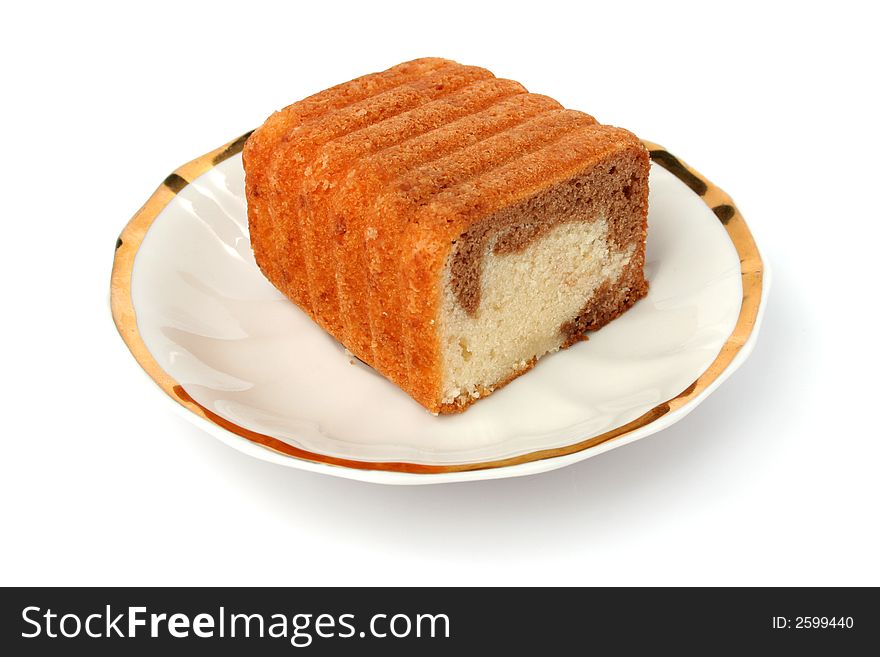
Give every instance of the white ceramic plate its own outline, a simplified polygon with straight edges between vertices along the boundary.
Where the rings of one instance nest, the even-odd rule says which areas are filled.
[[[569,349],[542,359],[535,369],[459,415],[434,417],[370,368],[356,360],[268,282],[256,267],[249,243],[240,150],[243,138],[186,165],[170,176],[121,235],[114,267],[113,309],[118,328],[141,365],[190,417],[225,442],[247,453],[284,465],[383,483],[426,483],[523,475],[561,467],[660,430],[684,416],[741,363],[752,348],[766,294],[767,277],[747,227],[728,197],[664,150],[653,145],[646,275],[651,284],[649,295],[616,321]]]

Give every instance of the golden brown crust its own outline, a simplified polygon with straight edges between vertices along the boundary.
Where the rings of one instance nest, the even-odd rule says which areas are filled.
[[[647,208],[647,153],[635,137],[626,131],[598,124],[587,114],[564,109],[553,99],[528,93],[519,83],[497,79],[487,70],[438,59],[412,61],[329,89],[274,114],[248,141],[243,154],[252,244],[257,261],[269,280],[358,356],[403,388],[431,411],[456,412],[458,405],[440,405],[440,348],[434,323],[439,312],[440,275],[456,241],[473,245],[457,265],[461,305],[474,311],[479,298],[479,263],[487,235],[510,231],[495,249],[518,250],[550,228],[552,221],[531,225],[523,221],[547,189],[600,178],[605,186],[589,183],[605,209],[621,204],[623,219],[609,227],[612,239],[620,247],[641,240],[639,264],[644,258],[644,218]],[[613,314],[612,296],[620,313],[645,291],[640,264],[630,271],[631,280],[602,294],[600,310],[584,309],[594,327]],[[636,174],[630,182],[606,169],[617,161],[635,163]],[[571,319],[571,332],[586,324],[579,318]],[[626,285],[632,292],[619,296]]]
[[[424,58],[404,63],[383,72],[370,74],[320,92],[274,113],[248,139],[242,152],[243,162],[246,173],[246,194],[248,206],[249,226],[256,259],[266,276],[289,296],[297,293],[300,289],[286,289],[288,274],[301,270],[301,262],[294,252],[292,261],[288,254],[282,254],[282,246],[286,247],[287,239],[283,228],[270,216],[271,192],[268,179],[271,160],[281,139],[298,126],[318,119],[335,110],[348,106],[433,71],[454,64],[450,61],[437,58]],[[303,305],[307,300],[298,294],[293,300]]]
[[[342,242],[348,230],[347,219],[350,214],[351,200],[346,193],[340,194],[342,177],[357,166],[362,157],[372,155],[410,140],[461,117],[481,110],[503,99],[526,91],[517,82],[492,78],[478,80],[456,89],[447,83],[446,88],[450,93],[384,121],[376,123],[327,143],[315,154],[303,180],[303,193],[305,200],[305,212],[310,230],[303,234],[303,250],[323,256],[315,259],[311,272],[312,302],[316,314],[341,318],[337,273]],[[340,320],[333,330],[344,332],[345,322]]]
[[[388,119],[476,80],[491,77],[491,73],[483,69],[444,62],[429,73],[406,79],[399,85],[325,114],[321,119],[295,126],[282,137],[273,150],[268,163],[269,203],[270,222],[278,235],[278,260],[290,263],[281,276],[294,299],[332,334],[339,330],[336,315],[314,312],[315,296],[311,278],[323,255],[309,248],[312,223],[303,186],[305,176],[317,150],[329,141]]]
[[[386,346],[399,344],[402,333],[402,314],[389,310],[401,307],[403,292],[399,285],[401,260],[397,236],[406,218],[386,211],[376,199],[395,180],[420,164],[461,150],[541,114],[561,108],[557,102],[544,96],[522,93],[502,100],[484,110],[452,122],[392,148],[387,149],[361,161],[343,182],[339,196],[346,200],[345,212],[349,226],[344,249],[345,257],[340,258],[340,285],[348,290],[339,296],[361,304],[342,314],[352,327],[348,334],[352,342],[351,350],[404,388],[407,384],[408,369],[396,366],[401,362],[398,351]]]

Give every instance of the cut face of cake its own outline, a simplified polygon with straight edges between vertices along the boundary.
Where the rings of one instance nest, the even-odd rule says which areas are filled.
[[[644,266],[649,162],[646,150],[632,133],[606,125],[481,69],[436,58],[407,63],[327,90],[276,113],[248,140],[243,154],[251,238],[256,260],[269,280],[359,358],[374,367],[433,413],[458,412],[530,369],[542,356],[570,345],[615,318],[647,293]]]
[[[443,354],[443,404],[461,405],[483,395],[535,363],[538,358],[582,339],[585,331],[595,329],[611,320],[644,294],[642,235],[627,229],[633,223],[620,220],[628,215],[639,219],[639,208],[627,208],[626,197],[619,192],[620,207],[595,199],[596,185],[614,184],[615,174],[603,168],[595,172],[592,181],[588,175],[577,176],[488,218],[458,239],[444,267],[439,333]],[[630,179],[634,162],[627,166],[620,162],[621,173],[617,183],[622,188]]]

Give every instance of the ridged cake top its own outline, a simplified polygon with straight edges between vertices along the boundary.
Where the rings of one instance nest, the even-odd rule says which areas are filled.
[[[364,76],[313,95],[274,114],[252,135],[248,149],[265,161],[252,167],[267,171],[271,189],[288,197],[330,190],[344,181],[396,205],[410,206],[404,217],[415,222],[426,220],[426,207],[443,215],[490,211],[520,195],[533,183],[546,180],[547,175],[564,175],[619,145],[630,145],[636,138],[626,131],[598,124],[593,117],[581,112],[563,109],[555,100],[529,92],[518,82],[495,78],[490,71],[437,58],[424,58],[401,64],[381,73]],[[277,142],[275,149],[257,149],[257,145]]]

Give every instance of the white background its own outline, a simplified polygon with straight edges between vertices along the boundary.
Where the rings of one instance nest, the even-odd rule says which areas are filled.
[[[877,273],[878,257],[878,21],[867,3],[732,3],[726,10],[699,3],[442,3],[265,3],[153,2],[133,10],[125,3],[17,3],[3,12],[2,61],[3,193],[2,450],[0,458],[0,584],[880,584]],[[432,487],[381,487],[301,472],[247,458],[174,415],[125,349],[110,319],[108,292],[114,241],[128,219],[173,168],[258,125],[273,110],[329,85],[426,54],[480,65],[668,147],[734,196],[775,274],[762,335],[750,360],[695,412],[667,431],[563,470],[526,478]]]

